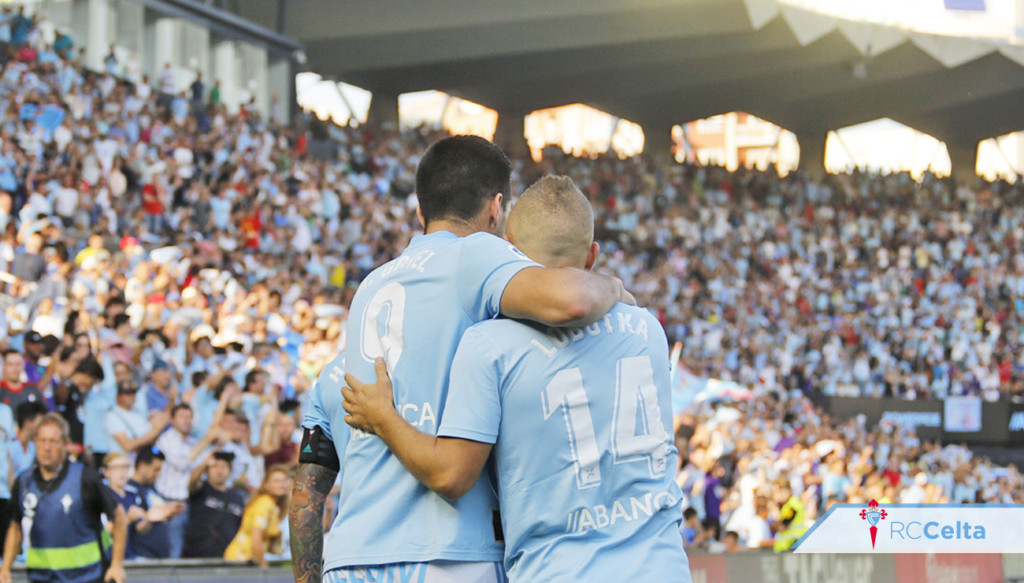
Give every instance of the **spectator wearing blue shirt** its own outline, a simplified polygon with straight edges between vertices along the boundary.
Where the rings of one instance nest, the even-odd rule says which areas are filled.
[[[683,513],[684,521],[680,530],[681,537],[685,548],[691,548],[696,546],[700,543],[701,528],[701,524],[698,517],[697,511],[692,507],[688,507]]]
[[[214,365],[215,360],[214,358],[215,354],[210,337],[206,335],[202,335],[195,338],[193,342],[193,348],[191,360],[185,370],[185,377],[191,379],[195,373],[200,372],[213,376],[220,372],[219,368]]]
[[[163,467],[165,456],[157,447],[147,447],[136,451],[135,469],[131,479],[126,486],[126,491],[133,490],[139,505],[145,512],[145,516],[140,525],[129,530],[129,544],[137,557],[154,558],[170,558],[171,532],[167,520],[183,512],[185,506],[179,502],[166,502],[154,491],[153,486]]]
[[[43,49],[39,51],[37,58],[37,62],[41,65],[47,64],[51,65],[57,63],[59,59],[57,52],[53,49],[51,45],[44,45]]]
[[[202,106],[205,94],[205,85],[202,79],[202,72],[196,72],[196,78],[190,86],[192,106],[197,110]]]
[[[103,472],[106,483],[113,493],[119,505],[124,509],[128,522],[128,539],[124,558],[128,560],[136,558],[133,542],[133,534],[148,530],[149,525],[146,519],[146,511],[139,490],[135,487],[128,484],[132,469],[131,462],[125,453],[111,453],[104,459]]]
[[[186,392],[183,400],[193,408],[194,414],[193,428],[191,433],[193,437],[200,438],[204,435],[212,423],[219,400],[219,396],[223,394],[222,384],[225,380],[230,383],[234,383],[229,375],[221,374],[212,379],[205,371],[198,371],[191,374],[192,388]]]
[[[219,194],[210,201],[214,225],[217,229],[222,230],[227,229],[230,221],[231,208],[232,203],[228,196],[229,194],[228,189],[222,189]],[[3,183],[0,183],[1,188]]]
[[[26,43],[29,35],[35,26],[34,19],[26,17],[24,13],[24,7],[19,7],[18,14],[13,18],[11,28],[11,43],[16,47],[20,47]]]
[[[150,375],[150,380],[147,384],[146,393],[147,406],[151,415],[159,411],[169,411],[170,407],[174,405],[177,399],[177,395],[171,384],[171,373],[169,365],[164,360],[155,360]]]
[[[828,466],[828,470],[823,476],[821,485],[823,498],[827,500],[833,496],[837,497],[839,502],[845,502],[847,497],[847,492],[853,484],[846,472],[845,462],[840,459],[836,459]]]
[[[68,32],[64,31],[59,32],[53,44],[53,50],[62,58],[69,58],[74,45],[73,39]]]
[[[171,103],[171,112],[176,122],[181,123],[188,117],[189,111],[189,102],[185,96],[185,92],[181,92],[178,96],[173,99]]]
[[[118,62],[114,45],[112,44],[107,55],[104,59],[104,66],[107,73],[112,76],[116,75]]]

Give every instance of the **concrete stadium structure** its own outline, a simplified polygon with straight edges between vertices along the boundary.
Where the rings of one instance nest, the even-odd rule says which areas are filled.
[[[796,132],[800,141],[803,166],[821,167],[827,131],[887,116],[946,142],[956,174],[973,173],[978,141],[1024,128],[1024,49],[1004,43],[922,34],[887,26],[848,21],[802,10],[773,0],[551,0],[448,0],[429,2],[398,0],[250,0],[220,3],[244,17],[304,42],[310,70],[373,90],[372,114],[383,119],[396,116],[398,94],[435,88],[499,110],[499,137],[517,135],[523,115],[535,110],[579,101],[643,125],[652,144],[667,143],[671,125],[734,110],[746,111]]]

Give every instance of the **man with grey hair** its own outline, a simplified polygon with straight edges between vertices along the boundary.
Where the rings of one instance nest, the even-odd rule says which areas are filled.
[[[690,582],[688,563],[679,534],[682,493],[673,480],[678,454],[673,442],[668,343],[661,325],[647,310],[619,303],[592,325],[564,330],[512,319],[487,320],[466,330],[451,366],[449,389],[437,436],[418,431],[394,409],[391,384],[382,360],[377,362],[377,385],[366,385],[347,374],[343,395],[348,424],[377,433],[411,473],[426,485],[449,499],[458,499],[472,487],[493,450],[505,544],[505,566],[511,582],[635,581]],[[593,241],[593,213],[588,201],[568,177],[545,177],[524,192],[508,217],[507,238],[532,259],[547,267],[593,267],[599,249]]]
[[[19,475],[13,487],[11,517],[0,570],[0,583],[10,583],[12,564],[21,550],[24,532],[28,531],[29,547],[27,551],[26,565],[29,581],[110,581],[125,583],[125,573],[123,564],[127,532],[127,518],[110,489],[104,485],[98,473],[90,467],[67,458],[69,428],[65,419],[56,413],[47,413],[39,422],[35,433],[36,459],[35,467]],[[113,523],[113,542],[101,522],[101,514]]]

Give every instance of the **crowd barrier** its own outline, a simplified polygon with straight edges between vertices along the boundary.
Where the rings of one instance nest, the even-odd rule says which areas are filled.
[[[822,402],[824,409],[836,417],[844,420],[863,414],[866,418],[866,427],[875,427],[880,421],[913,427],[921,439],[939,439],[944,442],[1007,446],[1024,444],[1024,404],[1000,402],[995,403],[983,402],[979,397],[960,397],[943,400],[927,400],[915,401],[892,399],[829,397]]]
[[[689,554],[693,583],[956,583],[1001,583],[1024,580],[1024,555],[974,554],[780,554],[752,552],[725,555]]]
[[[126,565],[127,583],[294,583],[290,563],[272,563],[269,569],[261,569],[251,564],[202,559],[183,559],[177,560],[130,561]],[[13,583],[28,583],[23,567],[15,567],[12,574]]]
[[[974,554],[780,554],[754,551],[734,554],[712,554],[689,552],[689,558],[693,583],[1003,583],[1024,580],[1024,555]],[[131,561],[127,567],[128,583],[289,583],[294,581],[289,564],[276,564],[265,570],[251,565],[204,560]],[[16,568],[13,580],[17,582],[26,582],[23,569]]]

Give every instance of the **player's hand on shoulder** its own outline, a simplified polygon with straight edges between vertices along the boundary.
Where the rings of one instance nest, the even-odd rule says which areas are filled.
[[[341,389],[344,400],[342,404],[347,414],[344,421],[355,428],[374,433],[378,424],[384,420],[388,414],[394,414],[393,389],[383,358],[377,358],[375,364],[377,378],[375,383],[371,384],[364,383],[350,374],[345,375],[346,386]]]
[[[619,301],[628,305],[633,306],[637,306],[637,302],[634,296],[627,290],[623,286],[621,296]]]
[[[626,289],[624,284],[621,279],[613,275],[605,274],[605,276],[613,280],[619,286],[620,294],[619,301],[628,305],[636,306],[637,304],[635,297]]]

